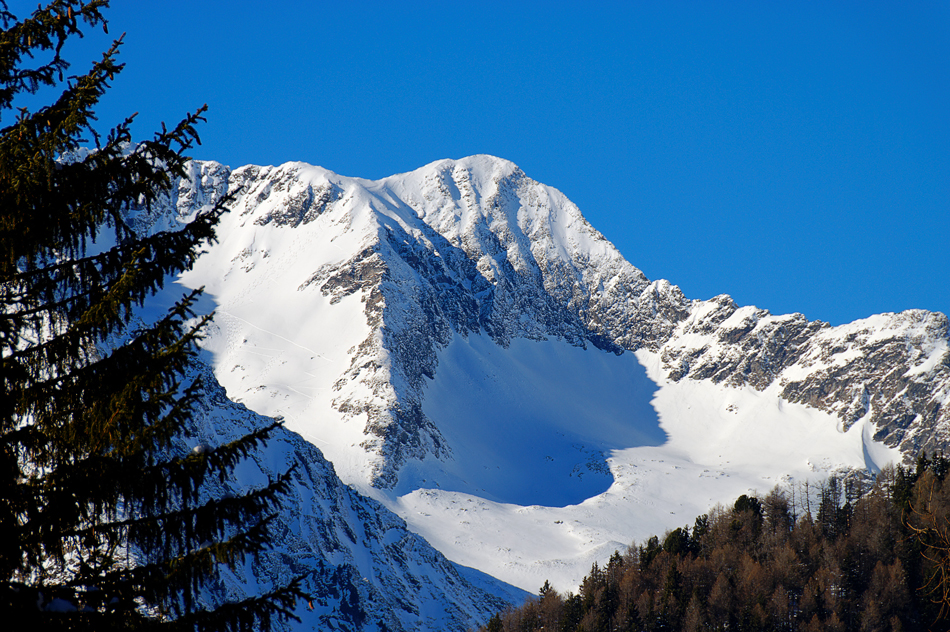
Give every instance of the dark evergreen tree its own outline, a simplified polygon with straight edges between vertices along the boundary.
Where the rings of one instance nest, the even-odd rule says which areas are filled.
[[[762,513],[762,506],[760,501],[754,496],[750,497],[744,494],[743,494],[734,502],[734,511],[736,512],[751,511],[756,517],[760,517]]]
[[[817,521],[826,538],[833,540],[846,531],[850,520],[851,508],[849,503],[842,504],[842,484],[836,476],[832,476],[820,486],[819,506]]]
[[[101,138],[93,127],[95,106],[122,65],[116,62],[117,41],[87,73],[64,80],[63,44],[85,29],[105,25],[106,0],[55,0],[19,21],[0,0],[0,137],[0,525],[0,609],[14,614],[23,629],[119,629],[168,626],[185,629],[257,629],[270,626],[271,618],[289,616],[298,592],[295,584],[240,603],[210,603],[201,597],[221,564],[233,565],[264,546],[269,513],[288,485],[289,474],[240,496],[215,498],[208,490],[212,477],[224,481],[239,460],[262,444],[273,425],[225,445],[189,451],[180,442],[202,387],[187,378],[204,318],[195,323],[191,311],[197,292],[185,297],[156,322],[136,323],[136,312],[170,277],[190,267],[201,244],[210,239],[222,207],[203,213],[181,230],[146,236],[136,234],[124,220],[129,207],[148,207],[183,171],[203,109],[140,144],[131,144],[130,118]],[[16,96],[46,87],[64,90],[49,106],[12,115]],[[95,141],[95,149],[79,152],[80,144]]]
[[[663,544],[663,549],[673,555],[680,555],[693,550],[692,542],[690,536],[688,527],[684,528],[677,528],[668,533],[665,538]]]
[[[653,560],[662,550],[659,540],[657,536],[651,536],[647,541],[646,546],[639,546],[638,558],[641,569],[647,569]]]
[[[705,539],[709,530],[709,521],[707,513],[699,516],[695,518],[692,534],[691,543],[692,547],[691,552],[697,555],[702,555],[705,551]]]
[[[504,628],[500,615],[496,613],[489,620],[484,629],[487,632],[502,632]]]

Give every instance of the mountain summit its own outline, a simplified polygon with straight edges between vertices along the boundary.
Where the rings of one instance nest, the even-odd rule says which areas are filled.
[[[582,217],[578,209],[556,190],[533,181],[511,162],[487,156],[477,156],[458,161],[440,161],[413,172],[370,183],[294,162],[275,168],[244,167],[231,172],[214,163],[196,164],[195,183],[183,182],[177,202],[183,215],[223,194],[226,186],[241,187],[231,214],[219,228],[220,243],[201,259],[185,282],[206,285],[217,304],[219,329],[207,347],[215,354],[219,377],[229,393],[260,412],[283,415],[291,428],[324,444],[336,464],[338,451],[351,453],[340,475],[383,489],[395,488],[407,463],[433,458],[450,461],[454,451],[424,409],[426,384],[437,377],[439,354],[455,337],[486,336],[503,349],[514,340],[559,340],[582,349],[589,347],[616,354],[646,346],[655,348],[687,313],[689,304],[678,289],[664,282],[652,284]]]
[[[231,399],[262,415],[285,418],[286,426],[325,455],[343,481],[395,512],[448,558],[533,592],[548,578],[558,588],[571,590],[591,566],[637,538],[685,524],[717,502],[782,483],[818,480],[841,470],[877,470],[888,463],[947,446],[950,369],[947,316],[923,311],[884,314],[840,327],[737,305],[727,296],[692,301],[668,281],[650,281],[616,250],[560,191],[532,180],[511,162],[485,155],[439,162],[376,181],[347,177],[302,163],[232,169],[213,162],[193,162],[190,173],[156,211],[137,215],[140,230],[185,220],[230,191],[235,196],[214,243],[180,282],[206,288],[217,318],[204,346],[216,377]]]

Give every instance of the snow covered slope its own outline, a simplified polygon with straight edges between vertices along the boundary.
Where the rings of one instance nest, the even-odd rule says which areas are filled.
[[[216,306],[216,325],[205,345],[228,397],[265,416],[284,416],[288,428],[321,450],[344,482],[390,508],[450,559],[533,592],[548,578],[558,588],[573,588],[590,566],[632,540],[688,523],[715,503],[783,481],[817,479],[843,468],[877,468],[904,455],[946,446],[950,381],[947,317],[922,311],[883,315],[841,327],[736,306],[727,296],[693,302],[667,281],[650,282],[589,224],[560,191],[533,181],[510,162],[484,155],[454,161],[445,160],[376,182],[348,177],[302,163],[234,169],[197,161],[161,213],[141,217],[142,227],[186,217],[230,190],[235,196],[218,232],[220,238],[181,281],[190,286],[205,285]]]
[[[295,468],[291,490],[271,528],[271,544],[252,566],[250,560],[242,571],[224,574],[217,596],[237,601],[260,593],[261,587],[284,585],[295,577],[302,577],[301,590],[312,597],[310,604],[299,602],[295,613],[302,621],[289,623],[292,630],[465,630],[485,621],[496,611],[524,599],[525,594],[470,569],[454,565],[421,538],[407,530],[405,522],[377,503],[341,483],[321,452],[295,434],[278,427],[265,449],[258,450],[235,470],[233,478],[219,484],[218,495],[265,485],[268,478]],[[179,446],[185,452],[200,444],[217,445],[234,439],[271,422],[227,398],[206,365],[198,363],[206,393],[186,445]]]

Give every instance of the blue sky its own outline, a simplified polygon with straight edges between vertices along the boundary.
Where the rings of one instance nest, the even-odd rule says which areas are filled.
[[[196,156],[236,166],[302,160],[347,175],[375,178],[414,169],[437,159],[487,153],[513,160],[532,178],[561,189],[621,252],[652,279],[668,278],[693,299],[728,293],[738,302],[839,324],[880,312],[922,308],[950,313],[950,4],[943,2],[665,2],[645,3],[471,2],[121,1],[108,11],[111,36],[127,33],[121,59],[128,64],[99,108],[103,127],[137,111],[136,133],[141,137],[206,102],[210,109]],[[67,53],[78,73],[110,43],[110,37],[96,31]],[[10,9],[20,15],[36,7],[36,0],[12,0]]]

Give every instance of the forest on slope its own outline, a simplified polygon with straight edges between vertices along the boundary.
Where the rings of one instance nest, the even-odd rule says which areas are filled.
[[[855,478],[832,478],[816,487],[776,488],[763,498],[743,495],[730,508],[719,507],[697,519],[692,527],[679,528],[613,555],[605,566],[594,565],[575,594],[561,595],[545,583],[539,595],[518,608],[495,614],[481,632],[531,632],[537,630],[566,632],[700,630],[878,632],[950,629],[950,458],[922,455],[914,468],[887,467],[870,486]]]

